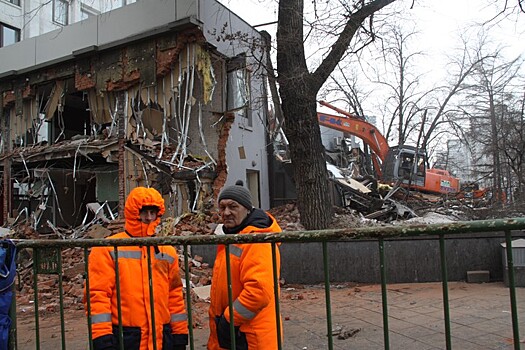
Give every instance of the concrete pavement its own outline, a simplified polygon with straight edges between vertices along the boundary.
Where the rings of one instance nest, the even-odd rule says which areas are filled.
[[[509,289],[502,283],[470,284],[462,282],[450,282],[449,287],[449,296],[452,348],[461,350],[476,349],[514,349]],[[421,283],[419,284],[398,284],[388,285],[389,342],[390,349],[417,350],[446,349],[445,329],[442,296],[442,287],[440,283]],[[332,323],[333,333],[341,333],[343,340],[333,335],[333,348],[342,350],[355,349],[385,349],[384,342],[381,290],[380,285],[358,286],[340,285],[331,288]],[[284,349],[297,350],[328,349],[324,286],[316,286],[303,289],[283,289],[282,298],[282,313],[284,320]],[[517,288],[517,300],[520,325],[521,348],[525,350],[525,288]]]
[[[463,350],[514,349],[513,340],[509,290],[503,283],[469,284],[462,282],[449,282],[449,291],[452,349]],[[392,350],[425,350],[446,349],[445,330],[442,301],[442,288],[440,283],[420,283],[416,284],[388,284],[389,343]],[[332,314],[333,350],[378,350],[385,349],[384,343],[381,289],[379,285],[340,284],[332,286],[330,294]],[[328,344],[324,286],[287,285],[282,288],[280,308],[282,312],[284,340],[283,350],[314,350],[329,349]],[[67,349],[87,349],[87,327],[85,314],[79,304],[79,309],[69,308],[64,317]],[[59,312],[42,312],[40,322],[40,349],[61,349],[60,322]],[[32,312],[19,310],[18,319],[18,350],[36,349],[35,338],[35,320]],[[195,350],[205,349],[208,336],[207,313],[208,304],[201,301],[193,305],[193,318],[200,327],[193,329]],[[525,288],[516,288],[521,340],[520,349],[525,349]],[[346,339],[339,339],[337,333]]]

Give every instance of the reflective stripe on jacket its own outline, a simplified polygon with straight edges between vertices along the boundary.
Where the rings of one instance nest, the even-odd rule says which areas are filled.
[[[234,326],[240,326],[239,330],[245,333],[249,350],[270,350],[277,349],[277,336],[272,258],[272,249],[271,244],[232,244],[230,248],[230,254],[232,289],[234,316]],[[215,317],[223,314],[229,323],[230,315],[228,296],[226,260],[226,246],[220,245],[217,250],[217,256],[214,264],[210,296],[211,302],[209,310],[210,326],[210,335],[207,348],[211,350],[216,350],[220,349],[217,338]],[[247,226],[239,234],[277,233],[282,231],[274,218],[269,214],[273,224],[266,228],[259,228],[252,226]],[[279,249],[276,248],[277,273],[280,274],[280,258]]]
[[[178,255],[172,246],[149,247],[151,262],[154,316],[153,316],[149,285],[148,256],[148,246],[121,246],[116,253],[113,247],[94,247],[89,256],[89,290],[93,339],[114,333],[113,326],[118,326],[119,318],[115,264],[118,260],[118,272],[120,284],[120,294],[122,326],[134,330],[140,330],[140,350],[153,349],[153,336],[152,327],[153,317],[155,322],[157,349],[163,349],[163,328],[169,332],[169,326],[173,334],[188,335],[188,328],[179,267]],[[143,224],[138,218],[138,212],[144,205],[160,205],[146,193],[145,204],[133,197],[133,190],[126,203],[126,231],[113,235],[108,239],[119,239],[133,236],[142,237],[150,235],[154,232],[149,226],[157,226],[160,219],[149,225]],[[86,295],[84,301],[87,310]],[[161,209],[164,213],[163,200]]]

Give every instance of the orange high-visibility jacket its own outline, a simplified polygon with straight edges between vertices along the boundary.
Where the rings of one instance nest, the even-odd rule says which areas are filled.
[[[240,326],[239,330],[245,333],[249,350],[270,350],[277,349],[277,334],[272,251],[271,244],[231,244],[230,249],[230,256],[233,304],[234,314],[234,326]],[[217,336],[215,317],[223,315],[230,323],[230,312],[228,298],[226,259],[226,250],[224,245],[220,245],[217,250],[217,254],[214,264],[210,295],[211,302],[209,310],[210,326],[210,335],[207,347],[208,350],[216,350],[220,349]],[[275,219],[269,214],[272,224],[266,228],[259,228],[252,226],[246,226],[239,234],[277,233],[282,231]],[[276,247],[277,279],[280,277],[280,256],[278,247]]]
[[[151,263],[154,315],[152,312],[149,284],[148,259],[148,247],[130,246],[120,246],[116,255],[113,247],[94,247],[90,253],[88,275],[93,339],[112,334],[117,340],[119,318],[115,267],[118,254],[118,275],[120,286],[121,313],[125,348],[153,349],[153,341],[152,322],[154,317],[156,332],[157,349],[163,349],[163,337],[166,343],[173,341],[171,334],[185,335],[187,340],[188,328],[177,252],[172,246],[149,247]],[[111,239],[152,236],[164,211],[164,202],[157,190],[140,187],[130,192],[125,207],[125,231],[109,237]],[[141,222],[139,218],[139,211],[144,206],[157,206],[160,210],[156,221],[148,225]],[[84,302],[87,310],[87,290],[85,290]]]

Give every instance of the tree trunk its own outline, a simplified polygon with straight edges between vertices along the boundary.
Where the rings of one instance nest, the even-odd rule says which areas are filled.
[[[492,201],[498,206],[502,204],[502,185],[501,164],[499,154],[500,154],[499,139],[498,124],[494,99],[492,92],[489,92],[489,101],[490,111],[489,111],[491,126],[491,147],[492,151],[494,176],[493,179],[493,196]]]
[[[317,120],[316,101],[315,96],[311,97],[304,91],[304,87],[293,85],[287,88],[281,85],[282,108],[285,115],[295,115],[292,122],[289,118],[284,130],[289,142],[289,148],[298,199],[298,208],[301,215],[301,223],[308,230],[327,228],[332,218],[332,207],[328,184],[328,179],[325,159],[324,148],[321,142],[320,128]]]

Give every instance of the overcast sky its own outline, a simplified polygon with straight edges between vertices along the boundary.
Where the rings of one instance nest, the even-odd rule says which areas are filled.
[[[486,1],[480,0],[419,0],[410,12],[418,19],[417,24],[421,33],[421,44],[427,44],[429,50],[442,51],[456,46],[458,33],[463,32],[471,27],[473,23],[479,23],[487,21],[495,15],[494,10],[483,5]],[[265,23],[276,21],[277,17],[277,1],[273,0],[218,0],[253,26]],[[509,55],[516,56],[525,53],[525,14],[521,14],[518,22],[513,18],[504,21],[504,25],[496,25],[490,35],[501,44],[508,47]],[[257,28],[266,30],[274,35],[276,24]],[[411,1],[400,1],[399,4],[410,7]],[[514,0],[509,2],[513,5]]]

